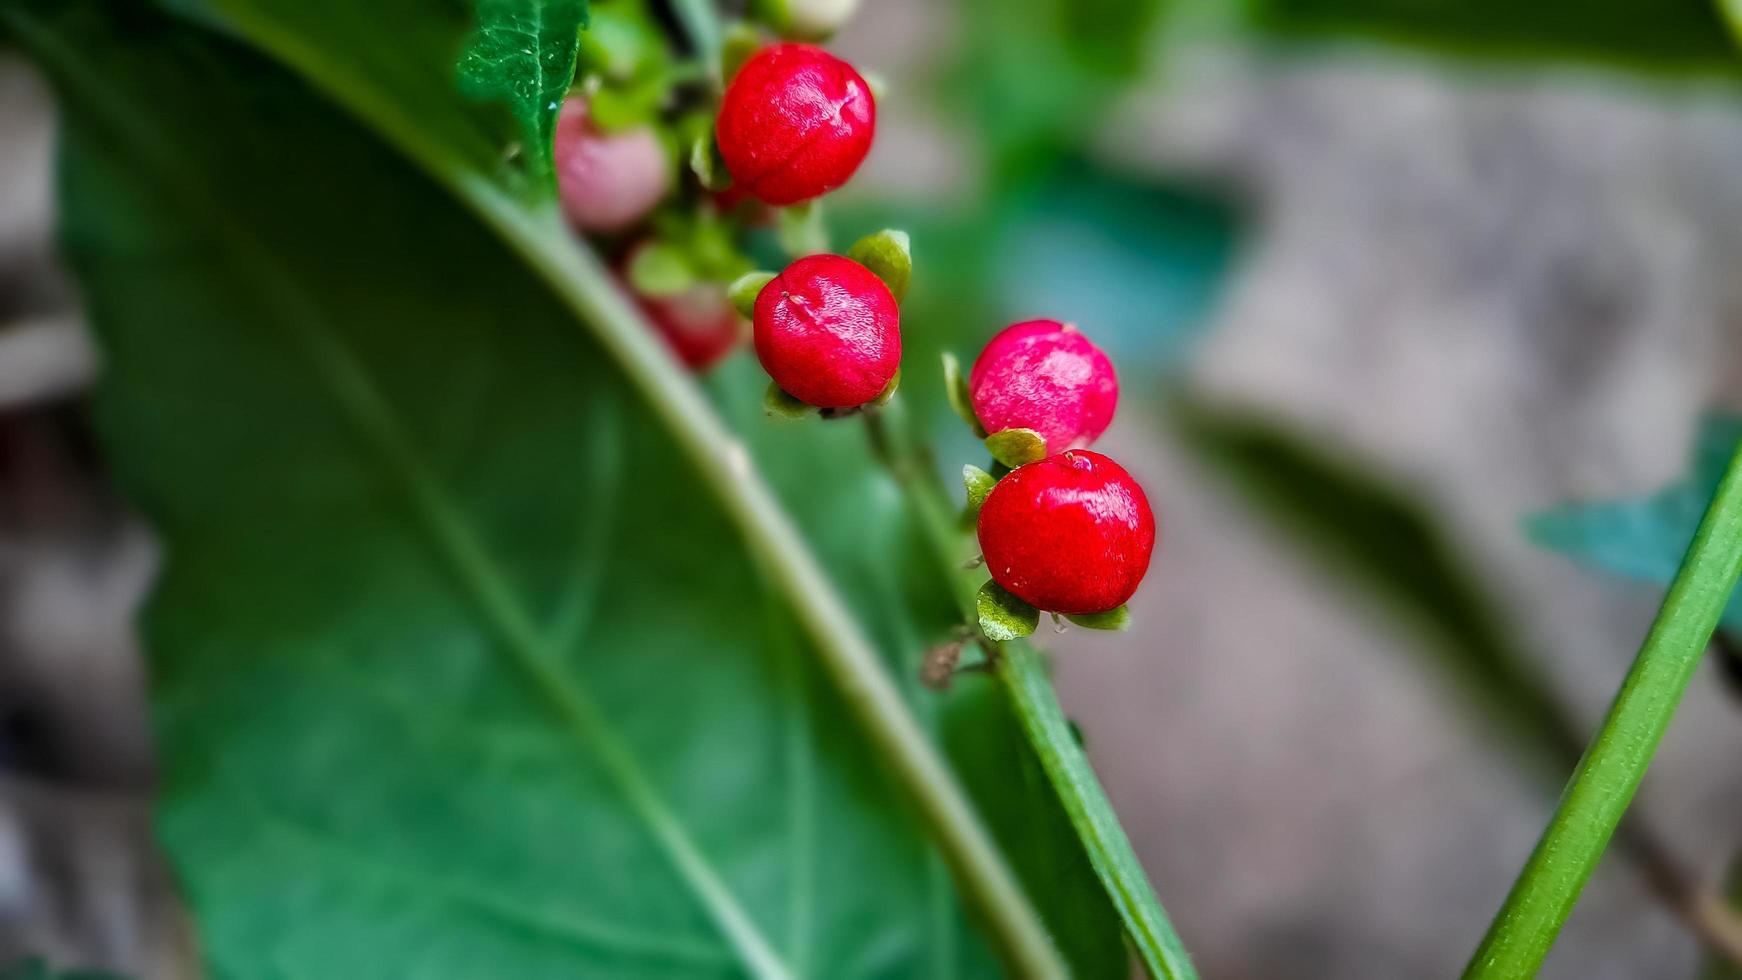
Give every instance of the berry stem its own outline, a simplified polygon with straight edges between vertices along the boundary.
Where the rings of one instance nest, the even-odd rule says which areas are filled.
[[[1148,974],[1156,980],[1196,980],[1196,971],[1143,869],[1092,766],[1077,741],[1054,691],[1042,653],[1021,642],[997,643],[981,638],[994,672],[1007,691],[1022,730],[1033,747],[1058,798]],[[902,399],[898,393],[882,411],[864,413],[872,454],[887,468],[918,515],[966,622],[975,622],[978,576],[962,566],[971,549],[926,452],[898,445],[899,421],[885,422],[884,414],[898,415]]]
[[[1602,725],[1577,766],[1547,827],[1463,975],[1467,980],[1535,975],[1619,824],[1670,721],[1742,571],[1742,451],[1738,450],[1721,482],[1631,668]]]

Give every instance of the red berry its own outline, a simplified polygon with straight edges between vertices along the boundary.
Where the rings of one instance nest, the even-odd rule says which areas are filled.
[[[727,296],[725,285],[705,281],[673,296],[638,298],[639,304],[672,350],[686,366],[697,372],[706,371],[733,350],[744,337],[743,324]]]
[[[592,125],[584,97],[570,97],[560,110],[554,136],[554,162],[560,197],[567,217],[580,231],[616,232],[637,223],[661,201],[670,189],[671,166],[655,132],[646,126],[608,135]]]
[[[980,354],[970,373],[969,385],[974,413],[988,433],[1014,428],[1032,428],[1044,438],[1049,454],[1086,447],[1102,434],[1113,417],[1118,397],[1118,384],[1110,359],[1072,325],[1050,320],[1035,320],[1013,324],[995,336]]]
[[[978,519],[978,538],[991,578],[1006,590],[1042,610],[1079,616],[1110,611],[1130,600],[1149,566],[1156,533],[1155,519],[1143,490],[1120,465],[1103,455],[1088,450],[1071,450],[1016,469],[996,484],[982,506]]]
[[[771,205],[787,205],[817,197],[847,182],[870,150],[875,126],[875,106],[867,83],[851,65],[814,46],[785,42],[762,49],[741,67],[725,91],[715,131],[723,159],[735,182],[753,196]]]
[[[841,256],[824,254],[800,258],[761,289],[754,304],[754,342],[758,358],[777,386],[804,403],[821,408],[849,408],[868,403],[885,389],[899,368],[901,345],[898,305],[884,282],[863,265]]]

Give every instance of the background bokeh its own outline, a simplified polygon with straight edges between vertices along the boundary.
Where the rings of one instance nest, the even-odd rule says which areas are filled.
[[[1702,420],[1734,407],[1742,285],[1742,105],[1733,48],[1715,9],[1699,3],[1408,3],[1397,0],[1277,0],[1236,5],[1187,0],[868,0],[838,47],[889,82],[872,159],[829,211],[840,239],[892,224],[913,234],[917,284],[904,316],[910,371],[933,371],[939,350],[967,354],[1004,322],[1045,315],[1074,320],[1115,355],[1126,398],[1106,444],[1147,484],[1162,513],[1163,545],[1128,634],[1052,637],[1062,695],[1170,913],[1207,977],[1445,977],[1459,970],[1539,832],[1564,769],[1537,690],[1581,740],[1614,689],[1656,605],[1651,576],[1685,544],[1708,477],[1694,461]],[[21,62],[0,58],[0,964],[26,951],[155,977],[175,975],[184,955],[170,888],[151,849],[145,816],[151,773],[130,619],[154,569],[150,535],[114,496],[88,434],[83,394],[98,368],[53,255],[49,189],[52,116],[45,90]],[[1714,884],[1742,842],[1742,703],[1711,664],[1697,678],[1636,806],[1653,833],[1698,884]],[[1606,861],[1549,962],[1549,977],[1691,977],[1699,949],[1621,853]],[[972,438],[941,410],[933,421],[942,461],[973,458]],[[1644,502],[1570,512],[1562,505],[1599,499]]]

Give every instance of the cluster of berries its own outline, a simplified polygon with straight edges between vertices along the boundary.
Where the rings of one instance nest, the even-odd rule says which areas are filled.
[[[1042,610],[1100,628],[1116,628],[1150,561],[1156,525],[1144,492],[1118,463],[1086,448],[1107,428],[1117,403],[1118,383],[1108,357],[1071,324],[1039,319],[1010,326],[986,345],[965,381],[946,356],[951,398],[995,458],[992,469],[964,468],[969,504],[991,580],[980,594],[981,629],[994,640],[1031,633]],[[751,321],[755,353],[770,377],[770,410],[831,416],[875,407],[890,398],[899,382],[902,349],[899,304],[912,271],[905,235],[887,230],[861,240],[844,254],[804,254],[778,273],[734,270],[730,261],[714,262],[714,271],[738,272],[730,280],[678,275],[669,287],[646,290],[637,297],[676,354],[694,369],[704,368],[726,354],[742,337],[741,317]],[[691,154],[691,165],[706,188],[710,158],[718,158],[732,183],[709,190],[701,211],[784,208],[809,202],[848,182],[870,151],[877,110],[871,87],[855,67],[814,45],[786,41],[755,49],[729,77],[709,133]],[[584,87],[559,114],[555,159],[564,211],[579,230],[615,234],[640,224],[673,191],[668,152],[650,125],[605,132],[595,123]],[[644,241],[626,250],[631,285],[660,280],[663,245]],[[693,227],[677,233],[701,240]]]
[[[1112,459],[1087,449],[1110,424],[1118,401],[1118,381],[1109,358],[1073,325],[1047,319],[1015,323],[991,338],[964,380],[952,357],[945,357],[945,373],[953,406],[984,441],[994,460],[991,472],[967,465],[962,473],[990,581],[979,593],[980,628],[992,639],[1011,639],[1032,633],[1043,610],[1092,628],[1119,629],[1127,623],[1124,607],[1147,572],[1157,528],[1146,494],[1127,471]]]

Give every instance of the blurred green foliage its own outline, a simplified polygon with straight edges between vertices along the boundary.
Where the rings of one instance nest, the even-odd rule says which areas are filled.
[[[1651,70],[1736,72],[1736,54],[1714,0],[1542,0],[1520,4],[1503,0],[1249,0],[1254,28],[1296,39],[1333,36],[1364,36],[1452,53],[1526,60],[1565,58]]]
[[[1144,70],[1165,5],[1159,0],[962,0],[957,13],[963,28],[961,46],[938,91],[954,103],[964,124],[977,132],[986,155],[989,197],[999,198],[1008,183],[1047,168],[1051,160],[1084,142],[1096,132],[1109,101]]]

